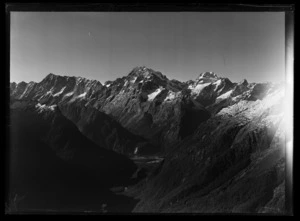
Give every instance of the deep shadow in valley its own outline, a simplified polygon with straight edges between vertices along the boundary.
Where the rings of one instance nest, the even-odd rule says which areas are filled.
[[[84,137],[67,120],[62,124],[62,118],[59,125],[55,125],[55,117],[50,117],[51,121],[41,117],[29,110],[12,110],[11,115],[10,129],[11,129],[9,168],[8,174],[9,186],[9,190],[6,197],[6,212],[9,213],[21,212],[19,213],[44,212],[66,213],[73,212],[95,212],[104,213],[108,212],[127,213],[131,212],[137,202],[135,199],[113,193],[110,189],[114,186],[125,186],[134,182],[129,176],[136,170],[136,166],[130,160],[119,154],[109,151],[97,146]],[[46,137],[50,138],[53,143],[49,143]],[[49,133],[49,122],[51,122],[51,129]],[[69,140],[71,138],[75,139],[75,143]],[[68,132],[63,131],[68,127]]]

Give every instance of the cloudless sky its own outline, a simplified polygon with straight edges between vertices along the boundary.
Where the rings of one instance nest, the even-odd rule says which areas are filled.
[[[144,65],[155,70],[160,71],[169,78],[184,81],[196,78],[201,72],[212,71],[222,77],[227,77],[236,83],[246,78],[249,82],[284,81],[285,77],[285,45],[284,12],[11,12],[11,20],[10,81],[18,82],[23,81],[41,81],[47,74],[52,73],[61,75],[80,76],[101,81],[113,80],[128,74],[134,67]]]

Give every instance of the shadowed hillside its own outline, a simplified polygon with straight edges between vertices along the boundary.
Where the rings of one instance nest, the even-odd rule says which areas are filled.
[[[89,210],[102,211],[102,204],[107,204],[106,209],[108,212],[117,211],[129,212],[135,201],[127,197],[115,195],[108,189],[115,185],[125,185],[130,182],[130,177],[136,171],[136,166],[129,160],[123,156],[98,146],[82,135],[74,125],[61,114],[57,107],[52,109],[43,108],[27,103],[17,101],[12,104],[10,126],[11,130],[10,169],[10,197],[18,196],[23,197],[18,206],[18,211],[36,209],[44,210],[49,209],[61,211],[67,211],[76,210],[80,211]],[[121,203],[122,207],[116,206]]]

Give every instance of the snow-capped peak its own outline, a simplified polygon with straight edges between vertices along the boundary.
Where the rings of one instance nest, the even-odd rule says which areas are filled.
[[[141,78],[141,77],[147,80],[154,77],[159,78],[161,80],[168,80],[167,77],[160,72],[159,71],[155,71],[152,69],[148,68],[144,66],[140,66],[142,67],[137,67],[132,70],[128,76],[130,77],[132,83],[133,80],[131,79]]]
[[[219,77],[213,72],[205,72],[201,73],[197,79],[206,78],[212,78],[219,79]]]

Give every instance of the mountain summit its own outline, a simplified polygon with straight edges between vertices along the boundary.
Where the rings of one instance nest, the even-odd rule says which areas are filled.
[[[197,79],[207,78],[218,79],[220,78],[213,72],[204,72],[202,73],[201,73]]]

